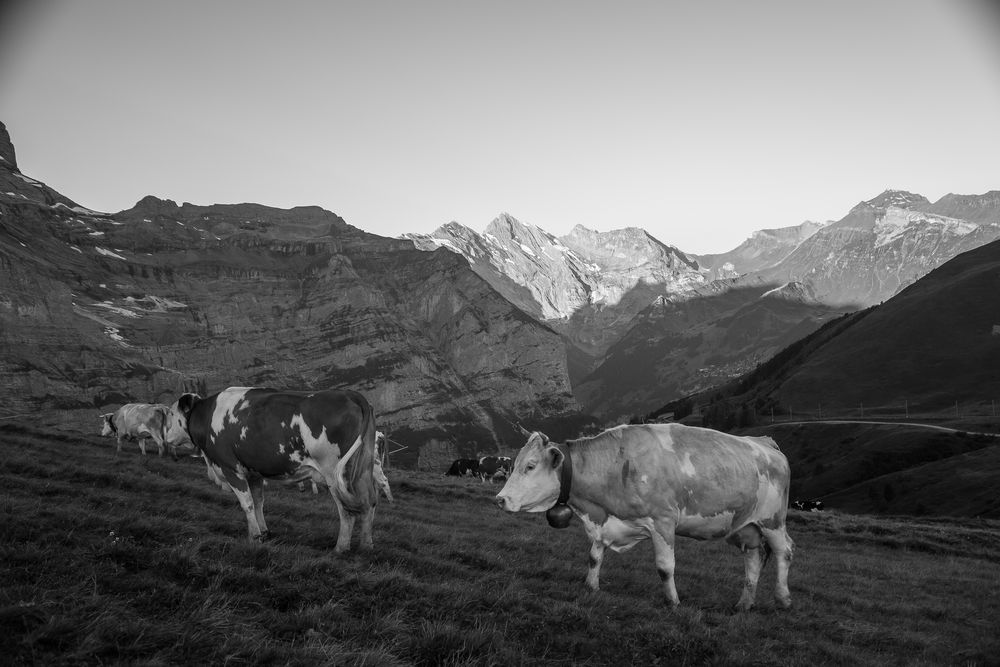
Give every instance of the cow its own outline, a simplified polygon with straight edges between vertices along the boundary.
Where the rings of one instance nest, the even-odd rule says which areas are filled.
[[[505,479],[510,473],[512,462],[510,457],[483,456],[479,459],[477,473],[481,480],[484,482],[488,479],[493,480]]]
[[[385,436],[380,431],[376,431],[376,445],[373,474],[377,489],[384,495],[389,502],[393,503],[394,501],[388,479],[384,472],[381,460],[381,453],[383,449],[385,441]],[[315,480],[311,480],[311,488],[314,495],[319,494],[319,487],[322,483],[318,484]],[[304,481],[298,483],[298,490],[303,493],[306,489]]]
[[[157,446],[159,456],[163,456],[167,439],[167,430],[170,413],[170,408],[162,404],[130,403],[122,406],[114,412],[101,415],[102,425],[101,437],[115,435],[117,443],[116,456],[120,454],[123,440],[138,440],[141,453],[146,456],[146,440],[151,438]]]
[[[541,432],[531,433],[516,457],[511,475],[496,498],[497,506],[507,511],[546,512],[550,524],[558,528],[566,527],[573,515],[579,517],[591,541],[587,585],[596,592],[605,547],[621,553],[644,539],[652,539],[655,562],[668,602],[673,606],[680,604],[674,581],[674,534],[701,540],[723,538],[744,552],[746,581],[736,608],[745,611],[754,605],[759,574],[772,552],[777,558],[776,602],[787,609],[792,602],[786,581],[794,547],[785,527],[790,477],[788,461],[769,437],[739,437],[708,429],[671,423],[613,427],[595,436],[578,439],[563,444],[553,443]]]
[[[193,394],[183,394],[171,408],[175,422],[185,429],[194,445],[204,456],[211,480],[232,490],[246,515],[249,539],[262,541],[268,538],[269,532],[263,517],[263,484],[265,479],[291,484],[309,479],[322,483],[330,489],[340,520],[335,552],[342,553],[349,550],[355,521],[360,517],[360,549],[372,549],[372,528],[377,493],[373,473],[375,454],[375,424],[373,411],[367,400],[358,392],[333,390],[308,392],[245,387],[230,387],[206,398]]]
[[[813,512],[816,511],[823,511],[824,507],[823,502],[818,500],[795,500],[791,502],[791,507],[796,510]]]
[[[445,474],[449,476],[455,476],[478,475],[479,463],[478,459],[469,459],[463,458],[461,459],[456,459]]]

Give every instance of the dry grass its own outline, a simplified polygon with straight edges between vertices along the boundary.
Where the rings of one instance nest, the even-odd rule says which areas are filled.
[[[1000,523],[987,521],[889,518],[793,513],[788,530],[798,546],[790,580],[795,608],[782,612],[772,603],[773,565],[765,571],[755,612],[731,614],[742,583],[742,558],[727,544],[678,540],[677,582],[683,606],[670,611],[660,595],[649,543],[605,559],[601,593],[584,587],[588,545],[579,525],[561,532],[548,528],[541,515],[506,515],[490,505],[498,487],[435,475],[389,470],[397,504],[379,506],[374,554],[333,555],[336,533],[330,498],[270,486],[267,491],[267,517],[276,539],[262,546],[246,542],[244,518],[232,496],[210,484],[199,461],[174,462],[129,452],[116,460],[110,442],[90,437],[64,438],[8,427],[0,434],[0,654],[12,664],[130,663],[425,665],[610,664],[989,664],[1000,654],[996,619],[1000,617]]]

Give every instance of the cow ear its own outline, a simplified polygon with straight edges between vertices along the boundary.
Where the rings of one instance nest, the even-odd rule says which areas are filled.
[[[549,447],[547,452],[551,460],[551,465],[553,469],[558,468],[562,462],[564,458],[563,453],[556,447]]]
[[[194,406],[200,398],[198,394],[186,393],[179,398],[177,403],[178,409],[183,416],[188,417]]]

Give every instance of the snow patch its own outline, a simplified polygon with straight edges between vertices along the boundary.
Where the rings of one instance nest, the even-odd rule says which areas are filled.
[[[116,253],[112,251],[105,249],[101,247],[95,247],[95,249],[98,253],[102,255],[119,259],[127,262],[127,258]],[[97,233],[103,234],[103,232],[99,232]]]
[[[959,219],[913,211],[893,206],[886,208],[886,214],[876,222],[875,228],[876,238],[875,247],[884,246],[897,240],[917,225],[926,225],[933,229],[938,229],[941,233],[952,236],[964,236],[976,230],[980,226],[975,223]]]
[[[519,244],[523,252],[528,255],[532,257],[537,257],[537,256],[533,251],[531,248],[524,244]]]
[[[115,327],[105,327],[104,332],[107,336],[121,345],[125,347],[131,347],[120,333],[119,329]]]
[[[83,252],[79,247],[71,245],[70,247],[77,252],[81,254],[83,254]]]
[[[153,295],[147,295],[140,299],[132,297],[126,297],[125,301],[129,303],[132,307],[137,307],[146,310],[156,312],[165,312],[171,309],[187,308],[187,305],[178,301]]]
[[[96,303],[95,305],[106,309],[117,314],[134,319],[141,317],[139,314],[127,309],[116,306],[111,301],[105,301]]]
[[[456,253],[461,254],[460,249],[449,239],[433,237],[429,239],[434,243],[440,247],[444,247]]]
[[[36,187],[42,187],[42,184],[38,181],[19,173],[14,173],[13,175],[19,178],[23,181]]]

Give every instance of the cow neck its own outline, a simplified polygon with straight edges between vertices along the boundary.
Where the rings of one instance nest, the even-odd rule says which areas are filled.
[[[595,451],[589,442],[575,441],[573,445],[572,480],[572,500],[567,501],[569,505],[589,515],[597,521],[595,513],[597,507],[603,508],[603,504],[600,499],[607,497],[608,491],[605,487],[607,482],[606,475],[598,474],[602,468],[601,451]],[[564,453],[568,453],[568,449],[560,448]]]
[[[557,448],[563,455],[563,460],[560,469],[560,492],[556,505],[562,505],[567,504],[572,486],[573,476],[573,464],[571,454],[566,444],[556,444]]]

